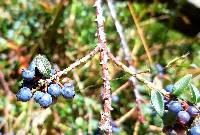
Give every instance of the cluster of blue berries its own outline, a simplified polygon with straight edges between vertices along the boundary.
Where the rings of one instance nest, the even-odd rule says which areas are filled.
[[[169,97],[164,97],[165,108],[165,112],[163,117],[162,117],[164,125],[164,127],[163,131],[168,133],[175,134],[178,132],[186,132],[188,128],[188,134],[193,135],[200,135],[200,123],[198,123],[194,125],[192,124],[195,118],[198,117],[199,117],[200,113],[199,109],[191,104],[184,101],[180,101],[176,99],[176,97],[172,94],[174,85],[172,84],[169,85],[165,87],[165,89],[167,92],[171,93]]]
[[[47,84],[43,85],[44,86],[39,85],[38,81],[41,79],[48,79],[51,77],[48,78],[43,76],[39,71],[34,63],[31,63],[28,69],[23,69],[22,73],[23,81],[21,89],[20,89],[16,95],[17,99],[17,100],[25,102],[29,101],[32,97],[33,97],[36,102],[40,104],[41,107],[46,108],[50,106],[53,102],[57,98],[61,95],[63,95],[63,97],[67,99],[71,99],[75,96],[75,92],[73,83],[70,82],[63,85],[59,82],[55,80],[52,81]],[[55,69],[51,69],[51,71],[50,76],[57,74]]]

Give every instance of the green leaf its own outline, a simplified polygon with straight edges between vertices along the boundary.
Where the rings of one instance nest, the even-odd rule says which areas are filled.
[[[157,112],[160,116],[163,116],[164,110],[164,103],[163,99],[164,99],[162,94],[158,91],[156,90],[152,90],[151,93],[151,101],[153,106]]]
[[[47,58],[43,55],[39,55],[41,54],[37,55],[33,60],[32,63],[34,63],[39,71],[40,73],[44,75],[44,77],[49,77],[50,76],[51,66],[51,65]]]
[[[177,97],[181,99],[182,99],[191,103],[195,103],[193,101],[192,94],[190,90],[190,85],[189,85],[184,89],[183,90],[179,96]]]
[[[191,83],[190,88],[192,95],[192,100],[194,104],[198,103],[198,98],[200,97],[200,93],[196,86],[192,84]]]
[[[178,96],[182,94],[184,89],[190,84],[192,77],[192,76],[193,75],[189,74],[187,75],[186,75],[180,79],[174,84],[173,93],[174,95]]]

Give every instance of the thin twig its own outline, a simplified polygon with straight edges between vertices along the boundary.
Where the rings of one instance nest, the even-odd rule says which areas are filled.
[[[149,51],[149,50],[145,37],[142,29],[139,24],[139,22],[137,18],[136,14],[132,6],[132,4],[130,0],[128,2],[128,6],[134,21],[137,31],[143,45],[147,55],[149,62],[150,66],[152,66],[152,60],[151,55]]]
[[[114,122],[118,125],[120,125],[126,120],[132,116],[135,111],[136,113],[136,108],[133,108],[130,110],[124,115]]]
[[[134,129],[134,131],[133,135],[138,135],[140,123],[139,121],[136,121]]]
[[[180,57],[174,59],[169,62],[168,63],[165,67],[165,68],[169,68],[175,63],[180,60],[184,60],[190,53],[188,51],[187,53],[183,55]]]
[[[118,33],[120,37],[121,43],[123,50],[125,58],[125,59],[129,64],[130,66],[131,64],[131,57],[128,45],[124,35],[122,26],[118,20],[117,18],[116,11],[113,5],[113,0],[107,0],[108,5],[111,15],[113,19]]]
[[[117,14],[113,4],[113,0],[107,0],[108,6],[112,17],[115,23],[115,24],[117,31],[119,34],[121,42],[121,44],[124,54],[126,62],[127,61],[129,69],[130,69],[134,72],[136,72],[135,66],[134,68],[132,65],[132,60],[130,51],[128,47],[127,42],[124,35],[122,26],[118,20],[117,18]],[[140,105],[142,98],[139,92],[138,87],[139,87],[138,84],[137,80],[133,77],[132,76],[129,80],[131,83],[133,89],[134,95],[135,93],[137,108],[138,108],[137,110],[140,115],[138,115],[138,119],[142,116],[140,112]]]
[[[9,85],[8,84],[5,80],[4,74],[0,71],[0,83],[2,86],[3,90],[7,93],[11,92],[10,91]]]
[[[159,90],[162,94],[166,95],[170,94],[167,92],[163,89],[159,89],[151,82],[145,79],[139,74],[134,73],[134,72],[120,61],[116,58],[114,57],[112,53],[111,54],[109,50],[108,53],[109,51],[109,56],[114,63],[123,69],[123,70],[131,75],[141,82],[145,84],[146,86],[152,90],[156,90],[155,89]]]
[[[160,127],[158,127],[154,125],[149,125],[149,130],[153,131],[162,132],[162,128]]]
[[[120,93],[123,89],[127,88],[130,84],[130,82],[128,81],[122,85],[112,93],[112,96],[115,96]]]
[[[111,117],[111,108],[112,110],[111,104],[112,100],[111,102],[110,85],[110,79],[108,69],[108,53],[107,49],[106,36],[104,30],[104,23],[103,10],[101,6],[101,0],[97,0],[95,1],[96,11],[96,15],[97,29],[98,43],[100,46],[100,58],[101,62],[100,63],[102,66],[102,70],[103,88],[102,94],[103,104],[103,112],[101,115],[101,119],[99,124],[99,128],[107,134],[105,135],[110,135],[112,134]]]

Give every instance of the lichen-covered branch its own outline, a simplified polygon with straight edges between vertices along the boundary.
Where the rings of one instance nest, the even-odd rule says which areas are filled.
[[[95,5],[96,9],[96,13],[97,31],[98,43],[100,46],[100,58],[101,62],[100,63],[102,66],[102,76],[103,82],[102,99],[104,104],[103,105],[103,112],[101,115],[101,119],[99,124],[99,128],[107,134],[107,135],[112,134],[111,117],[111,109],[112,109],[111,105],[111,101],[110,84],[110,79],[108,69],[108,54],[106,40],[106,36],[104,30],[104,22],[103,11],[101,5],[101,0],[96,0]]]

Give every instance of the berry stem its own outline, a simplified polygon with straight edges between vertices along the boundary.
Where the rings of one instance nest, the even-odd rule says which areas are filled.
[[[99,52],[100,48],[100,46],[98,45],[90,52],[88,53],[90,54],[88,54],[74,62],[75,63],[70,64],[69,67],[68,67],[63,70],[56,73],[55,75],[51,76],[52,77],[48,80],[55,80],[62,76],[63,75],[67,75],[67,73],[75,68],[81,64],[88,61],[89,59],[93,58],[93,56]],[[41,79],[38,81],[42,86],[42,83],[44,83],[44,81],[45,80]],[[48,83],[47,80],[46,83]]]
[[[167,96],[170,94],[163,89],[159,89],[151,82],[145,79],[139,74],[135,73],[128,67],[119,60],[108,50],[108,52],[109,56],[114,63],[123,69],[123,70],[131,75],[141,82],[145,84],[146,86],[152,90],[155,90],[156,89],[160,91],[163,95]]]
[[[132,116],[134,112],[136,112],[137,107],[136,109],[135,107],[130,110],[125,114],[114,122],[119,126],[120,125],[126,120]]]
[[[102,97],[104,105],[103,106],[103,112],[101,116],[101,119],[99,124],[99,128],[103,131],[108,135],[112,134],[111,117],[111,109],[112,109],[111,105],[112,101],[111,102],[110,85],[110,78],[108,70],[108,52],[106,40],[106,36],[104,30],[104,23],[103,10],[101,6],[101,0],[96,0],[95,3],[96,11],[96,15],[97,31],[98,43],[100,47],[100,63],[102,66],[102,72],[103,86]]]

